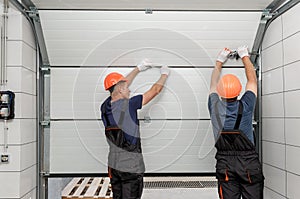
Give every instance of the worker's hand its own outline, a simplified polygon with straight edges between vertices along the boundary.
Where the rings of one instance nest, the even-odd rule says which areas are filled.
[[[138,70],[140,71],[144,71],[152,67],[152,63],[147,59],[145,59],[141,61],[137,66]]]
[[[226,48],[225,48],[218,54],[217,61],[218,61],[222,63],[225,63],[227,61],[229,53],[231,52],[230,49]]]
[[[160,70],[161,75],[165,74],[166,75],[168,76],[170,72],[170,70],[168,66],[165,65],[161,67]]]
[[[244,56],[248,56],[249,58],[248,47],[249,46],[244,45],[246,46],[242,46],[237,49],[238,54],[240,57],[241,58],[246,57]]]

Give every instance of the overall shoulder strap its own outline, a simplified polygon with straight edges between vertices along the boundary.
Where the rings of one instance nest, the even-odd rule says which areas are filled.
[[[128,107],[129,103],[128,105],[129,100],[125,99],[123,102],[122,109],[120,115],[119,121],[118,124],[119,128],[123,128],[122,127],[124,120],[125,115],[126,107]]]
[[[217,121],[220,129],[224,129],[222,127],[222,125],[221,121],[218,107],[219,101],[216,101],[215,106],[215,112]]]
[[[103,106],[102,104],[101,109],[102,114],[104,117],[105,121],[108,127],[109,126],[111,125],[106,113],[107,112],[104,104]]]
[[[239,106],[237,119],[235,124],[234,129],[237,130],[239,129],[240,124],[243,112],[243,105],[241,101],[237,101],[239,102]]]

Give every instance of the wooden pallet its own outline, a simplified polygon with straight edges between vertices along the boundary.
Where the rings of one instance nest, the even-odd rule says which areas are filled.
[[[92,199],[112,199],[112,192],[109,178],[104,178],[98,177],[100,178],[73,178],[67,186],[63,189],[62,194],[62,199],[71,199],[75,198]]]

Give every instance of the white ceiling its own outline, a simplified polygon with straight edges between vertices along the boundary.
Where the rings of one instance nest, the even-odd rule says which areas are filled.
[[[31,0],[36,5],[38,9],[93,9],[105,9],[138,10],[150,9],[155,10],[253,10],[258,11],[262,10],[268,6],[273,0],[151,0],[153,1],[145,0]]]

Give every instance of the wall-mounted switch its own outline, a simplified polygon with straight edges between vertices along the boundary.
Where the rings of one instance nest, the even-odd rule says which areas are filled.
[[[14,107],[15,95],[12,91],[0,91],[0,119],[4,119],[6,120],[13,119],[15,115],[14,111]]]
[[[0,159],[1,163],[9,163],[9,155],[7,154],[1,154],[1,158]]]

